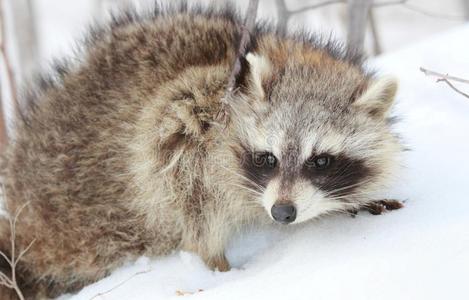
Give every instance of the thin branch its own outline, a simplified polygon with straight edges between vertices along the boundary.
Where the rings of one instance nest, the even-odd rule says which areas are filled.
[[[16,0],[10,1],[11,5],[11,30],[15,39],[15,48],[17,57],[16,64],[16,74],[17,82],[21,82],[30,77],[38,68],[38,57],[39,49],[37,33],[36,17],[34,0]],[[19,100],[21,105],[21,99],[17,99]]]
[[[416,6],[408,3],[405,3],[401,6],[411,11],[419,13],[428,17],[443,19],[453,21],[462,21],[466,18],[465,17],[464,15],[452,15],[442,14],[426,10]]]
[[[436,81],[438,82],[444,82],[452,89],[456,92],[463,96],[467,98],[469,98],[469,94],[467,94],[463,92],[454,86],[448,79],[441,78]]]
[[[369,9],[369,16],[368,20],[369,20],[372,37],[373,43],[373,53],[376,57],[376,55],[380,55],[382,52],[382,48],[377,23],[374,16],[373,9]]]
[[[465,14],[465,19],[468,20],[469,20],[469,1],[465,1],[463,0],[462,3]]]
[[[347,1],[345,0],[328,0],[330,1],[326,1],[310,5],[296,9],[292,10],[290,10],[287,12],[291,15],[304,12],[304,11],[311,10],[323,7],[334,4],[344,3]]]
[[[365,41],[366,32],[369,14],[372,4],[372,0],[348,0],[347,27],[347,53],[352,53],[356,52],[360,53],[363,52]]]
[[[0,0],[0,31],[1,35],[0,46],[0,50],[5,66],[7,74],[7,78],[10,86],[10,93],[12,100],[14,108],[15,113],[19,113],[19,107],[17,91],[17,86],[12,65],[10,61],[9,57],[7,53],[6,38],[6,29],[4,24],[5,20],[3,8],[3,2],[4,1]]]
[[[424,73],[427,76],[432,76],[453,81],[461,82],[462,83],[469,84],[469,80],[468,79],[464,79],[459,77],[451,76],[450,75],[437,72],[421,67],[420,66],[420,71]]]
[[[222,120],[226,124],[227,119],[228,115],[228,103],[229,99],[231,99],[235,89],[236,79],[241,70],[241,58],[245,56],[247,47],[251,40],[250,35],[254,28],[257,15],[259,0],[250,0],[247,10],[245,22],[241,29],[242,32],[238,50],[237,51],[235,60],[228,81],[227,88],[225,96],[221,100],[221,108],[217,116],[217,120]]]
[[[283,35],[287,32],[289,19],[291,15],[291,14],[286,5],[285,0],[276,0],[277,14],[277,29],[280,34]]]
[[[277,12],[278,21],[277,25],[281,33],[285,33],[287,30],[287,25],[289,20],[293,15],[315,9],[335,4],[345,3],[347,0],[329,0],[322,2],[305,6],[297,9],[289,10],[286,4],[286,0],[276,0]]]
[[[279,30],[286,31],[285,27],[291,17],[296,14],[315,9],[335,4],[343,4],[347,2],[347,0],[329,0],[305,6],[300,8],[289,10],[286,5],[285,0],[276,0],[278,15],[278,20]],[[378,8],[390,6],[400,5],[404,8],[408,10],[416,12],[429,17],[458,21],[469,17],[465,16],[461,16],[441,14],[434,12],[428,11],[414,5],[410,4],[410,0],[391,0],[389,1],[374,1],[371,5],[372,8]]]
[[[135,277],[143,274],[148,273],[152,271],[151,269],[147,269],[149,270],[140,271],[135,273],[131,276],[110,289],[103,292],[97,294],[91,298],[90,299],[90,300],[94,300],[95,299],[111,292],[115,290],[129,281]]]
[[[36,241],[36,239],[34,239],[34,240],[30,242],[30,243],[25,249],[21,251],[16,260],[15,265],[20,261],[23,256],[27,253]]]
[[[375,2],[373,3],[373,7],[380,8],[378,7],[392,6],[402,4],[404,4],[408,2],[408,0],[398,0],[394,1],[383,1]]]
[[[0,252],[0,256],[2,256],[5,261],[11,266],[12,266],[11,262],[9,257],[1,251]],[[2,275],[1,271],[0,274],[1,275]]]
[[[3,153],[3,151],[7,143],[8,138],[7,137],[6,127],[5,116],[3,107],[4,101],[3,103],[2,90],[2,83],[0,78],[0,153]]]
[[[379,8],[389,6],[399,5],[404,8],[411,11],[419,13],[426,16],[436,18],[449,20],[456,21],[461,21],[465,19],[465,15],[452,15],[442,14],[435,12],[429,11],[422,8],[414,5],[410,3],[410,0],[398,0],[394,1],[391,1],[375,2],[372,7]]]
[[[8,215],[8,219],[10,226],[10,234],[11,251],[10,258],[4,253],[0,250],[0,254],[11,267],[11,278],[2,272],[0,272],[0,284],[15,291],[17,295],[20,300],[25,300],[24,296],[18,284],[16,274],[16,267],[18,263],[25,254],[29,251],[36,240],[34,239],[26,248],[21,251],[16,258],[16,225],[19,218],[22,212],[27,205],[29,205],[29,202],[25,202],[16,212],[14,218],[10,215]],[[4,202],[6,206],[8,202],[6,198],[5,188],[2,184],[2,189],[4,197]]]
[[[437,82],[443,82],[445,83],[452,89],[456,92],[463,96],[467,98],[469,98],[469,94],[466,93],[460,90],[454,86],[450,81],[454,81],[462,83],[469,84],[469,80],[460,78],[459,77],[451,76],[447,74],[444,74],[429,70],[422,67],[420,69],[426,76],[430,76],[437,77]]]
[[[277,14],[278,19],[277,26],[280,33],[286,33],[289,20],[293,15],[307,11],[335,4],[343,4],[349,1],[349,12],[353,7],[358,7],[356,3],[361,2],[367,3],[368,8],[370,12],[369,17],[373,40],[374,53],[377,54],[382,53],[375,21],[371,12],[371,8],[378,8],[390,6],[399,5],[405,9],[430,17],[456,21],[464,20],[464,16],[460,16],[441,14],[435,12],[431,12],[411,4],[409,0],[370,1],[356,0],[329,0],[306,6],[296,9],[289,10],[286,4],[286,0],[276,0]],[[349,17],[348,34],[348,42],[354,47],[358,47],[359,51],[364,39],[364,30],[367,28],[362,26],[350,28],[350,22],[359,23],[366,19],[366,17],[362,17],[355,8],[353,21]],[[362,10],[366,13],[366,9]],[[358,49],[350,49],[355,51]]]

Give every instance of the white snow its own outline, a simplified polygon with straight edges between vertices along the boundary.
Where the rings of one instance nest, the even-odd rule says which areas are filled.
[[[283,227],[252,229],[235,238],[228,250],[229,259],[235,267],[227,273],[213,272],[207,269],[198,257],[191,253],[177,252],[170,256],[154,259],[143,258],[116,271],[111,276],[85,288],[70,298],[74,300],[105,299],[180,299],[176,291],[196,293],[184,296],[193,299],[450,299],[467,299],[467,286],[469,275],[469,100],[456,93],[443,83],[436,83],[434,78],[426,77],[418,70],[421,66],[469,79],[469,62],[468,25],[374,60],[371,64],[386,73],[394,74],[400,79],[401,85],[394,114],[403,120],[395,126],[410,150],[405,153],[402,163],[405,167],[390,191],[382,192],[387,197],[406,200],[406,208],[377,217],[361,212],[355,219],[345,215],[325,218],[297,227]],[[469,90],[469,86],[459,85],[461,89]],[[96,295],[111,290],[100,296]]]

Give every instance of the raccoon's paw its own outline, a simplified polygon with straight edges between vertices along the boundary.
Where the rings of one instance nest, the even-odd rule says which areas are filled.
[[[404,206],[403,202],[397,200],[389,199],[383,199],[385,200],[380,200],[371,202],[365,205],[363,208],[369,212],[374,215],[379,215],[385,212],[385,211],[396,210],[404,207]]]
[[[220,256],[213,257],[206,259],[205,260],[206,265],[211,269],[213,270],[217,270],[221,272],[226,272],[230,270],[230,265],[228,261],[224,255],[218,255]]]

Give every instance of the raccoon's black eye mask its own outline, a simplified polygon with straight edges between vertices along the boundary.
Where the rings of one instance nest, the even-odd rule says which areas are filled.
[[[243,156],[241,162],[243,170],[244,169],[246,177],[258,186],[257,187],[261,187],[265,188],[267,184],[271,177],[278,173],[278,160],[272,153],[268,152],[254,152],[246,151]]]
[[[301,173],[303,177],[309,179],[311,183],[320,189],[330,193],[330,196],[340,196],[349,194],[357,188],[361,182],[363,182],[372,176],[370,167],[366,166],[365,161],[348,157],[344,155],[333,156],[325,154],[310,157],[305,163]]]
[[[306,166],[313,169],[320,170],[324,170],[330,167],[334,160],[334,156],[326,154],[320,154],[322,155],[312,156],[306,160],[305,165]]]
[[[252,154],[253,165],[260,168],[267,168],[271,169],[275,168],[275,167],[277,163],[277,159],[272,153],[268,152],[256,152]]]

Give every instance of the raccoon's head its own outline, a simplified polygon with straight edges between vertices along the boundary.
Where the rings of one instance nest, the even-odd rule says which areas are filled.
[[[239,156],[240,165],[246,187],[255,191],[256,197],[272,219],[280,223],[298,223],[326,213],[357,208],[369,201],[372,193],[380,189],[388,180],[398,162],[397,155],[401,149],[397,139],[390,131],[388,114],[397,89],[396,80],[389,78],[377,79],[365,74],[357,67],[329,58],[322,60],[290,57],[280,64],[267,55],[250,53],[245,57],[249,73],[246,88],[232,106],[241,152]]]

